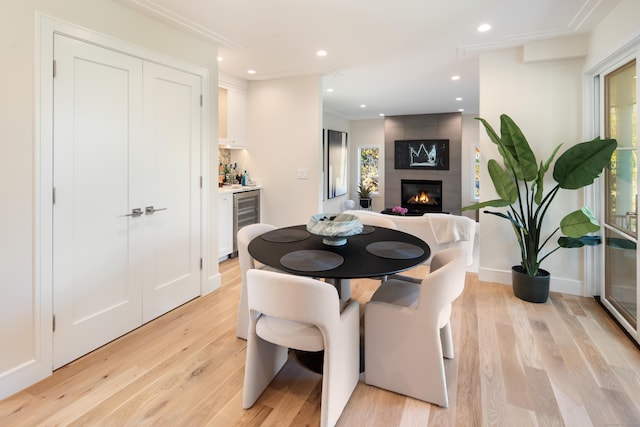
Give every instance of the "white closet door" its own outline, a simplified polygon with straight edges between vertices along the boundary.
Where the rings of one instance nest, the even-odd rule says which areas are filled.
[[[145,61],[144,68],[144,110],[145,156],[141,167],[146,178],[145,207],[149,211],[145,216],[145,258],[143,302],[143,321],[146,322],[200,295],[200,213],[201,193],[200,189],[201,111],[201,80],[199,76]]]
[[[143,208],[141,197],[142,171],[134,165],[141,160],[139,150],[142,145],[142,60],[66,37],[58,35],[53,39],[57,73],[54,82],[54,172],[55,200],[53,216],[53,293],[56,328],[54,335],[54,368],[59,367],[142,324],[143,238],[143,216],[127,216],[135,208]]]

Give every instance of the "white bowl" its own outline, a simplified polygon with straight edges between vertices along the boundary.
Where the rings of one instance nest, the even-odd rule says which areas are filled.
[[[323,237],[323,243],[332,246],[340,246],[346,244],[348,237],[361,233],[364,227],[357,216],[349,214],[339,213],[341,214],[318,214],[311,216],[310,220],[306,227],[308,232]]]

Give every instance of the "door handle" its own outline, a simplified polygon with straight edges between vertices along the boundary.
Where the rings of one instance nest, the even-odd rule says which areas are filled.
[[[130,214],[126,214],[125,216],[138,217],[143,215],[144,214],[141,208],[133,208],[131,213]]]
[[[637,212],[631,212],[627,211],[625,217],[625,228],[630,229],[631,227],[631,219],[633,218],[637,218]]]
[[[155,209],[154,206],[147,206],[145,209],[145,214],[150,215],[158,211],[162,211],[168,209],[166,208],[161,208]]]

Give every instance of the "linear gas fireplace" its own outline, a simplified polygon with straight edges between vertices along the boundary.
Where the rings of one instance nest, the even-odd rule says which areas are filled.
[[[428,180],[411,180],[401,179],[401,206],[408,209],[410,213],[442,212],[442,181]]]

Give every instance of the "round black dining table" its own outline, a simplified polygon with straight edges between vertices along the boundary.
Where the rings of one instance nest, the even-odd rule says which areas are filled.
[[[282,271],[292,274],[325,279],[335,285],[342,301],[350,299],[350,288],[349,279],[382,277],[407,270],[426,261],[430,256],[430,248],[426,242],[413,235],[388,228],[364,225],[362,233],[347,238],[346,244],[339,246],[325,244],[322,237],[308,232],[304,224],[273,230],[256,237],[249,243],[248,252],[253,258],[261,263]],[[296,357],[302,365],[318,373],[322,373],[323,359],[322,352],[308,352],[295,350]],[[363,342],[360,336],[360,373],[364,368]]]
[[[297,225],[270,231],[253,239],[248,246],[248,251],[253,258],[261,263],[291,274],[329,279],[347,279],[381,277],[407,270],[427,260],[431,252],[428,244],[416,236],[396,230],[381,227],[364,225],[362,233],[347,238],[346,244],[337,247],[325,244],[322,237],[308,232],[305,225]]]

